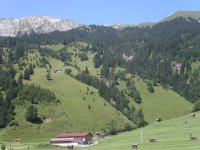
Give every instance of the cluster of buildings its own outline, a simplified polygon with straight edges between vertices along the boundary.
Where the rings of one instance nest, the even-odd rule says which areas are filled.
[[[66,146],[64,147],[73,146],[73,147],[80,146],[87,146],[95,143],[92,143],[92,139],[93,135],[89,132],[74,132],[72,133],[61,133],[55,136],[55,138],[53,138],[48,142],[51,144],[57,146]],[[100,138],[104,138],[105,134],[100,132],[96,132],[95,135],[97,141]]]
[[[56,137],[51,139],[50,142],[52,145],[61,146],[68,146],[72,145],[74,146],[83,145],[87,145],[92,143],[92,139],[93,135],[89,132],[82,132],[80,133],[76,132],[74,133],[61,133],[56,136]]]

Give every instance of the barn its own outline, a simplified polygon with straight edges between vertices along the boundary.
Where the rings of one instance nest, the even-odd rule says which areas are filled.
[[[82,145],[91,144],[92,142],[92,134],[89,132],[83,132],[79,133],[75,132],[76,133],[62,133],[58,134],[55,138],[53,138],[49,141],[52,145],[63,146],[73,145],[74,146]]]

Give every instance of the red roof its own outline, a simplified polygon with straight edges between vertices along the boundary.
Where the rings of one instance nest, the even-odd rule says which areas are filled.
[[[75,140],[73,139],[71,139],[67,138],[69,139],[65,138],[61,138],[59,139],[52,139],[51,138],[50,143],[71,143]]]
[[[88,132],[84,132],[80,133],[61,133],[56,136],[56,138],[64,138],[77,137],[84,137],[88,135],[91,135],[92,137],[92,134]]]

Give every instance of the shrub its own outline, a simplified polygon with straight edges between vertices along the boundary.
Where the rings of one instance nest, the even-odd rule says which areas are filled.
[[[9,126],[19,126],[19,125],[18,121],[14,120],[10,122]]]
[[[1,150],[5,150],[6,148],[6,147],[3,143],[1,146]]]
[[[200,111],[200,100],[199,100],[195,102],[194,105],[193,110],[194,112],[199,111]]]
[[[38,112],[37,108],[33,105],[31,105],[27,108],[26,112],[25,117],[27,121],[31,122],[35,122],[36,118],[37,118]]]

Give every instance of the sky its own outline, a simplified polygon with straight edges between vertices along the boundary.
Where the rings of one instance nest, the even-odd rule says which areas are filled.
[[[146,22],[157,22],[173,13],[177,11],[183,10],[190,11],[200,11],[200,0],[0,0],[0,18],[15,18],[31,16],[49,16],[57,18],[70,19],[76,22],[83,24],[102,24],[106,25],[115,24],[136,24]]]

